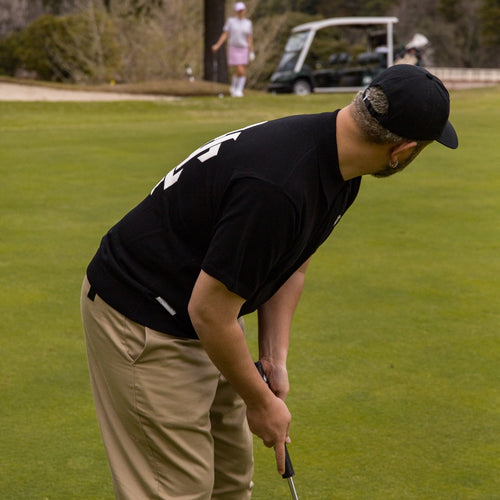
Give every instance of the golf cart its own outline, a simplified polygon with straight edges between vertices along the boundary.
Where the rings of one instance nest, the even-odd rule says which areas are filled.
[[[291,92],[302,95],[314,92],[327,92],[354,91],[367,85],[382,70],[392,65],[394,56],[393,25],[399,21],[396,17],[349,17],[345,18],[331,18],[299,25],[293,28],[278,66],[271,78],[268,91],[276,93]]]

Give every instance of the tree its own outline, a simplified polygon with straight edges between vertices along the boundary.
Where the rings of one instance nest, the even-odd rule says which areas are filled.
[[[327,17],[369,16],[386,15],[390,7],[396,2],[393,0],[315,0],[315,7],[317,12]]]
[[[215,56],[210,49],[221,34],[226,15],[232,13],[233,0],[98,0],[0,0],[0,73],[13,75],[17,69],[34,71],[42,78],[47,78],[46,69],[52,70],[51,78],[71,80],[131,82],[170,79],[186,79],[185,66],[190,65],[196,78],[229,83],[226,50],[220,49]],[[395,26],[396,43],[402,47],[416,32],[423,33],[431,42],[426,58],[427,65],[466,67],[494,67],[500,65],[500,0],[246,0],[248,15],[253,20],[256,57],[249,70],[248,84],[253,87],[264,87],[277,63],[291,28],[297,24],[324,17],[375,15],[396,15],[400,20]],[[26,37],[21,36],[31,23],[40,18],[45,13],[55,17],[53,29],[42,31],[42,24],[35,25]],[[67,16],[76,16],[87,21],[76,23]],[[57,22],[62,21],[64,17],[64,34]],[[42,49],[50,60],[39,57]],[[36,38],[36,34],[42,32],[44,36]]]
[[[482,34],[485,44],[489,46],[498,48],[500,45],[500,0],[483,0],[483,4],[480,12],[480,16],[482,23]]]
[[[218,40],[223,28],[225,20],[225,0],[204,0],[204,70],[203,77],[205,80],[226,83],[228,82],[228,76],[226,50],[219,50],[215,55],[212,51],[211,47]]]
[[[128,10],[127,15],[133,15],[139,17],[143,15],[150,16],[159,8],[163,7],[165,1],[161,0],[130,0],[128,3]],[[113,0],[103,0],[104,5],[108,11],[112,9],[113,4]]]
[[[15,31],[20,31],[27,27],[32,22],[45,14],[51,14],[56,15],[65,14],[71,11],[75,0],[0,0],[0,37],[4,37]]]

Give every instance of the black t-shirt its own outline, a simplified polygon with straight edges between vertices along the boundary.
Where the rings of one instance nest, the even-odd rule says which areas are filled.
[[[112,228],[103,238],[99,249],[87,270],[89,280],[95,290],[106,302],[132,320],[159,331],[182,337],[197,338],[187,312],[187,307],[194,284],[201,270],[224,283],[228,289],[245,299],[240,315],[254,311],[274,294],[281,286],[316,250],[331,232],[358,193],[361,178],[344,181],[339,170],[336,143],[336,111],[313,115],[299,115],[262,123],[229,133],[205,144],[167,174],[145,199]]]

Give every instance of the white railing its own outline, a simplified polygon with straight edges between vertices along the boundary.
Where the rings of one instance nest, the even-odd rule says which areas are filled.
[[[500,83],[500,69],[492,68],[458,68],[436,67],[429,67],[428,70],[442,80],[450,82],[465,82]]]

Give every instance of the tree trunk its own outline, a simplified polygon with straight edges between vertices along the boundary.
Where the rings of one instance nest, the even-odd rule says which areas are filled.
[[[211,48],[217,41],[222,32],[225,20],[225,0],[204,0],[204,74],[203,79],[210,81],[214,81],[224,83],[228,83],[228,74],[226,50],[226,44],[219,49],[217,53],[213,53]]]

